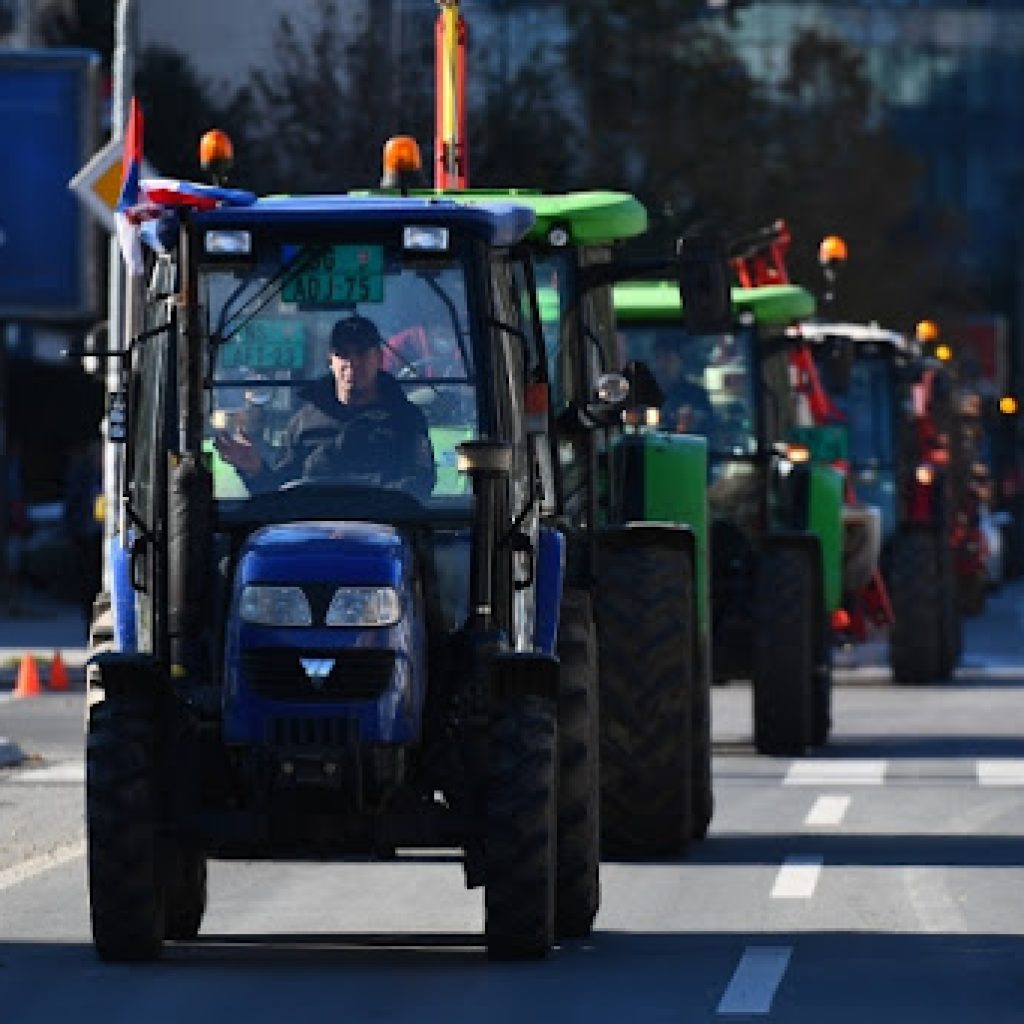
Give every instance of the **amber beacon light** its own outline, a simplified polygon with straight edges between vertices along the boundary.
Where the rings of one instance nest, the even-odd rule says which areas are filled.
[[[204,134],[200,140],[199,153],[200,164],[203,170],[219,185],[224,184],[233,165],[234,157],[234,148],[230,137],[223,131],[219,129],[211,129]]]
[[[824,266],[846,262],[848,255],[848,250],[844,239],[837,235],[829,235],[822,240],[819,247],[819,262]]]

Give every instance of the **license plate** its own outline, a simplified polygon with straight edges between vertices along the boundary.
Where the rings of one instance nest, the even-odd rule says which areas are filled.
[[[288,280],[282,290],[281,298],[285,302],[305,306],[341,306],[359,303],[379,303],[383,301],[383,248],[379,246],[362,246],[343,245],[331,247],[296,275]]]
[[[254,321],[246,326],[235,338],[223,345],[219,353],[218,362],[221,370],[244,368],[263,371],[284,370],[302,370],[305,365],[305,352],[304,333],[301,325],[289,322],[271,321]]]

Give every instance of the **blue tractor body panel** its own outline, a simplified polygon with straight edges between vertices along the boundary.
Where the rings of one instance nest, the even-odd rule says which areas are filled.
[[[535,607],[535,633],[534,648],[537,653],[556,654],[559,623],[559,613],[563,586],[565,555],[565,538],[561,532],[549,527],[542,527],[539,532],[537,557]]]
[[[135,594],[130,577],[130,556],[125,547],[121,544],[119,535],[115,535],[109,542],[108,555],[111,572],[112,607],[114,630],[114,650],[125,653],[134,653],[137,649],[137,640]]]
[[[228,744],[272,745],[278,720],[356,720],[360,744],[417,742],[426,680],[426,641],[422,607],[418,602],[411,542],[394,527],[354,522],[321,522],[264,527],[250,536],[243,548],[234,580],[226,646],[223,735]],[[323,616],[336,588],[342,586],[392,586],[399,594],[402,614],[396,625],[381,627],[325,626]],[[242,591],[247,584],[276,584],[303,588],[310,602],[314,622],[309,627],[274,627],[243,622],[238,610]],[[318,676],[305,667],[313,662],[332,663],[327,675]]]

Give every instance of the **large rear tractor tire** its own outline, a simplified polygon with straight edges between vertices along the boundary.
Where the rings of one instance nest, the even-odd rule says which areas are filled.
[[[809,550],[795,545],[791,547],[771,547],[764,552],[759,562],[755,586],[753,665],[754,741],[758,753],[775,756],[801,756],[813,738],[815,706],[815,670],[819,646],[817,623],[819,616],[815,605],[817,590],[814,563]]]
[[[596,593],[600,674],[600,749],[602,854],[606,856],[630,858],[680,856],[686,849],[693,833],[692,810],[694,753],[692,717],[695,657],[694,616],[694,570],[691,552],[673,545],[602,545]]]
[[[963,621],[957,599],[952,550],[947,546],[943,551],[940,561],[940,593],[941,609],[940,648],[937,679],[946,680],[953,676],[962,654],[963,634]]]
[[[694,840],[701,841],[706,837],[713,817],[714,807],[712,772],[711,681],[711,669],[706,657],[699,659],[693,682],[693,698],[691,709],[693,732],[692,748],[693,758],[692,766],[691,835]]]
[[[164,911],[158,831],[157,743],[154,716],[149,702],[114,699],[95,704],[90,710],[87,739],[86,814],[90,908],[94,944],[101,959],[109,961],[146,961],[156,959],[161,952],[164,928]]]
[[[938,539],[933,533],[924,530],[909,532],[898,537],[893,544],[891,594],[894,618],[890,641],[890,662],[895,681],[902,684],[925,684],[941,679],[953,645],[942,634],[951,614],[943,608],[952,596],[947,593],[950,581],[944,586]]]
[[[490,727],[486,850],[485,935],[488,954],[492,959],[534,959],[546,956],[554,942],[557,845],[557,713],[553,702],[538,696],[506,697],[493,712]]]
[[[558,741],[559,760],[557,830],[556,931],[560,937],[581,937],[590,933],[599,907],[600,826],[599,822],[598,709],[598,668],[597,639],[590,594],[581,589],[566,589],[561,604],[557,654],[559,658]]]
[[[817,649],[813,683],[813,700],[811,742],[811,747],[824,747],[827,743],[832,729],[832,670],[833,666],[830,630],[826,626],[827,618],[824,611],[819,619]]]

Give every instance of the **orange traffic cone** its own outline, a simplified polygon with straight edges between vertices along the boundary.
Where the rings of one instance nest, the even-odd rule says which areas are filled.
[[[12,695],[17,698],[38,696],[42,693],[37,665],[35,659],[30,653],[26,652],[21,659],[15,688]]]
[[[49,674],[49,689],[55,691],[64,691],[69,689],[70,684],[68,671],[59,652],[55,650]]]

